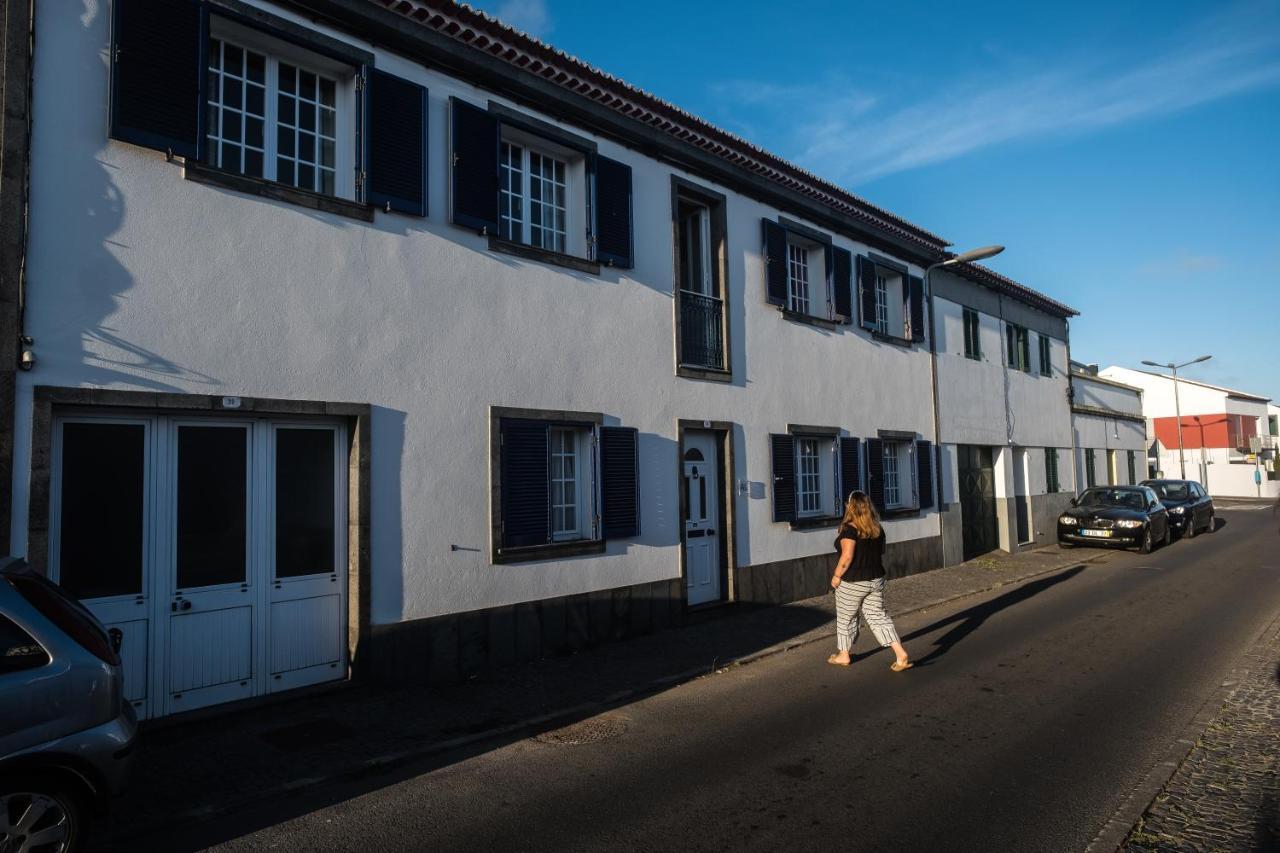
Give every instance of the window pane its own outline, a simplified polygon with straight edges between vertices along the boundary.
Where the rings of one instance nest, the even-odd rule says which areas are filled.
[[[332,107],[335,103],[335,84],[333,80],[321,79],[320,84],[320,103]]]
[[[246,150],[245,155],[244,174],[256,177],[263,177],[263,155],[261,151]]]
[[[236,79],[229,77],[224,77],[223,82],[223,105],[228,108],[239,109],[242,105],[242,82]]]
[[[240,150],[239,146],[229,143],[223,143],[221,146],[221,153],[220,166],[225,169],[239,172],[241,167],[240,154]]]
[[[333,572],[335,568],[335,534],[334,431],[298,428],[276,430],[276,577],[288,577]]]
[[[314,189],[315,181],[315,174],[313,166],[299,163],[298,168],[296,185],[300,188],[310,190]]]
[[[251,52],[247,54],[247,67],[248,71],[247,76],[250,81],[261,83],[265,81],[265,60],[262,55]]]
[[[292,93],[296,92],[296,78],[297,70],[295,67],[285,63],[280,63],[279,66],[278,76],[279,80],[278,84],[281,92]]]
[[[277,180],[284,183],[294,184],[294,165],[293,161],[282,158],[277,158]]]
[[[240,113],[225,111],[223,118],[222,135],[224,140],[238,143],[241,139],[241,117]]]
[[[320,144],[320,155],[318,163],[328,166],[333,166],[335,163],[335,142],[327,140],[322,140]]]
[[[209,45],[209,68],[221,68],[222,46],[222,42],[216,39],[211,39]]]
[[[336,114],[334,110],[326,109],[322,109],[320,113],[320,133],[325,136],[331,137],[335,137],[335,118]]]
[[[299,90],[300,97],[314,101],[316,98],[316,77],[313,73],[302,71],[299,76],[300,85]]]
[[[244,427],[183,426],[178,428],[178,453],[176,503],[177,583],[179,589],[246,581],[246,485],[247,431]]]
[[[315,114],[315,106],[305,103],[300,103],[298,109],[298,123],[301,128],[310,131],[314,131],[316,127]]]
[[[240,47],[228,44],[224,45],[223,67],[230,73],[240,76],[243,72],[243,53]]]
[[[283,157],[293,157],[295,154],[295,132],[285,127],[279,127],[277,131],[277,154]]]
[[[63,425],[60,509],[59,554],[60,583],[70,594],[81,599],[142,593],[144,496],[145,428],[141,425],[85,423],[70,423]]]
[[[289,125],[295,125],[295,109],[296,101],[293,99],[284,95],[279,95],[278,100],[277,121],[282,124]]]
[[[247,87],[246,94],[246,111],[257,116],[263,116],[265,113],[265,88],[251,85]]]
[[[258,148],[263,148],[265,143],[264,128],[264,123],[262,119],[249,117],[245,121],[245,129],[244,140],[247,145]]]
[[[308,133],[299,132],[297,144],[298,148],[297,153],[297,159],[314,162],[315,158],[315,135]]]
[[[335,173],[331,170],[320,170],[320,192],[329,195],[335,194]]]

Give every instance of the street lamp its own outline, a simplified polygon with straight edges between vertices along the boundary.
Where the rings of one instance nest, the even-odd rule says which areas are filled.
[[[1004,247],[1000,245],[990,245],[961,253],[943,261],[925,267],[922,285],[927,296],[929,305],[929,341],[931,357],[931,372],[935,431],[934,435],[937,446],[941,448],[940,419],[938,397],[937,350],[934,318],[935,314],[933,294],[930,282],[930,273],[936,268],[986,259],[1004,252]],[[939,470],[936,475],[939,488],[937,502],[940,508],[942,504],[941,486],[943,473]],[[946,554],[945,545],[945,523],[940,528],[940,538],[942,542],[944,559]]]
[[[1170,363],[1160,363],[1144,360],[1140,363],[1147,366],[1168,368],[1171,372],[1175,397],[1175,411],[1177,422],[1178,445],[1181,479],[1186,479],[1184,450],[1177,378],[1177,369],[1206,361],[1213,356],[1205,355],[1181,364]]]

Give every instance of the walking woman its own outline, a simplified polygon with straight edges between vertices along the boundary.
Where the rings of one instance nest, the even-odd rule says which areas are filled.
[[[828,657],[829,664],[847,666],[851,663],[851,650],[858,633],[858,616],[860,611],[881,647],[892,648],[897,658],[890,668],[895,672],[901,672],[913,666],[884,607],[885,573],[882,560],[885,547],[885,535],[874,506],[868,496],[861,490],[850,493],[835,545],[839,558],[831,582],[836,594],[837,615],[836,619],[837,653]]]

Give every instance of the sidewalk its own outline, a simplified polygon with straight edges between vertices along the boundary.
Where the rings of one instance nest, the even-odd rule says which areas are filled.
[[[1280,667],[1280,619],[1275,620],[1246,656],[1223,704],[1174,773],[1129,834],[1123,849],[1130,851],[1229,851],[1280,850]]]
[[[750,610],[725,607],[692,616],[686,626],[560,658],[548,659],[488,674],[457,686],[382,691],[356,686],[247,709],[212,718],[154,727],[142,735],[128,791],[99,832],[102,841],[118,843],[161,827],[213,818],[238,808],[326,782],[345,780],[487,739],[519,737],[579,720],[674,685],[833,636],[834,597],[829,595],[787,605]],[[1024,554],[980,557],[964,564],[891,581],[887,596],[890,613],[899,616],[1083,562],[1105,559],[1105,554],[1071,554],[1053,546]]]

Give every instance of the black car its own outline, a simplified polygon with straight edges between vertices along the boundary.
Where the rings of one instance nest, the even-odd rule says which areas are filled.
[[[1156,543],[1169,544],[1172,533],[1169,512],[1161,503],[1155,491],[1147,486],[1114,486],[1090,488],[1071,501],[1072,508],[1058,518],[1058,543],[1066,548],[1080,544],[1137,547],[1141,553],[1150,553]]]
[[[1191,538],[1201,531],[1212,532],[1215,526],[1215,510],[1212,500],[1198,482],[1190,480],[1160,479],[1143,481],[1142,485],[1155,491],[1161,502],[1168,509],[1170,525],[1179,536]]]

